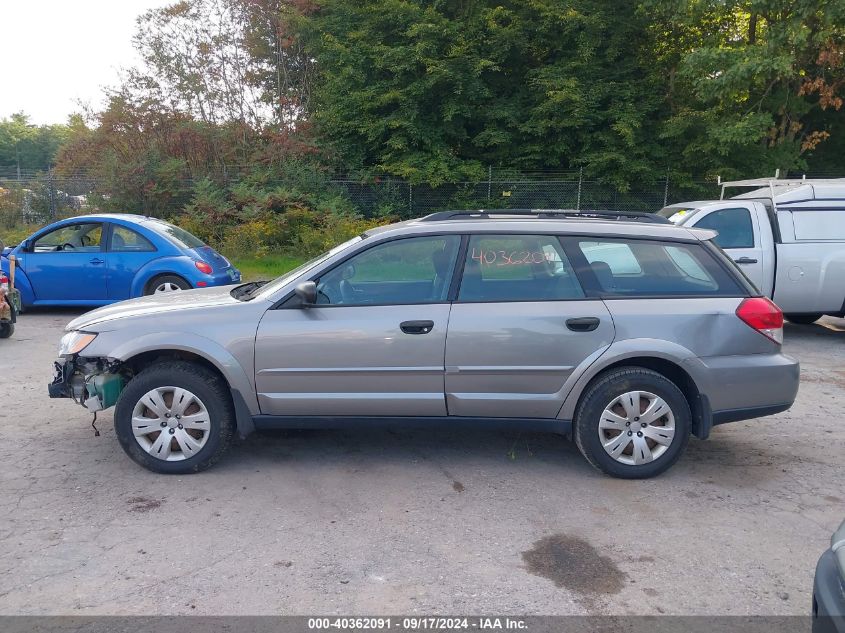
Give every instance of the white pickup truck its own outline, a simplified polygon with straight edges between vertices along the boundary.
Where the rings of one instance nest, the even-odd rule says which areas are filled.
[[[794,180],[772,179],[734,181],[722,183],[722,198],[718,200],[685,202],[664,207],[658,214],[677,224],[716,230],[719,234],[715,241],[738,265],[759,290],[777,303],[790,321],[797,323],[812,323],[823,315],[845,316],[845,178],[824,180]],[[725,200],[725,190],[730,186],[756,189]]]

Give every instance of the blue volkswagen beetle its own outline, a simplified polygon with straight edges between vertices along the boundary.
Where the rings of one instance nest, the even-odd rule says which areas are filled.
[[[21,291],[23,307],[54,305],[77,306],[98,306],[140,296],[193,288],[226,285],[240,282],[240,272],[224,257],[189,232],[161,220],[130,214],[97,214],[62,220],[40,230],[15,247],[4,249],[0,264],[3,271],[9,272],[9,254],[14,254],[17,260],[16,287]]]

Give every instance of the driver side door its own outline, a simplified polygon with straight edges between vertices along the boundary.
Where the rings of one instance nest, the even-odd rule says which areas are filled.
[[[80,304],[107,302],[106,259],[103,250],[103,224],[99,222],[81,222],[65,225],[37,236],[22,259],[21,266],[31,283],[36,303],[65,302],[76,302]]]
[[[255,345],[255,380],[261,413],[276,416],[445,416],[444,358],[450,307],[448,295],[461,239],[456,235],[416,236],[376,244],[315,278],[318,293],[316,305],[304,307],[294,299],[266,312],[259,325]]]

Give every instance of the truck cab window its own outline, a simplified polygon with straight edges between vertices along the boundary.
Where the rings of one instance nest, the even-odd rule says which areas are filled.
[[[723,249],[740,248],[754,248],[754,237],[752,221],[749,210],[744,208],[733,208],[711,212],[695,224],[695,228],[705,228],[717,231],[718,235],[713,241]]]

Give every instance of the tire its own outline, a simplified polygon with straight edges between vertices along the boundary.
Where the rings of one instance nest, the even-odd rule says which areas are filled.
[[[0,323],[0,339],[4,339],[9,338],[14,334],[15,328],[15,324],[10,322]]]
[[[822,314],[787,314],[783,316],[793,324],[811,324],[815,322],[823,316]]]
[[[168,474],[190,474],[207,469],[219,460],[230,444],[235,427],[235,415],[230,393],[226,384],[217,374],[197,364],[179,361],[169,361],[151,365],[136,375],[127,385],[117,401],[114,418],[115,431],[122,448],[133,461],[153,472]],[[176,398],[183,395],[182,405],[175,403]],[[149,425],[137,421],[150,419]]]
[[[580,451],[591,465],[611,476],[626,479],[639,479],[652,477],[663,473],[677,461],[688,444],[691,428],[691,415],[689,405],[683,393],[674,383],[658,372],[640,367],[621,367],[603,374],[590,385],[582,397],[576,411],[574,423],[574,439]],[[652,404],[657,407],[656,415],[661,411],[659,400],[668,406],[668,412],[646,425],[639,416],[648,413]],[[639,407],[631,400],[630,409],[623,405],[622,396],[641,391]],[[619,453],[613,457],[605,448],[606,443]],[[644,446],[648,448],[639,455],[635,454],[636,448]],[[670,427],[674,429],[669,437]]]
[[[144,292],[144,296],[175,291],[191,289],[191,285],[184,279],[176,275],[161,275],[152,279],[145,288]],[[170,288],[165,291],[164,288]]]

